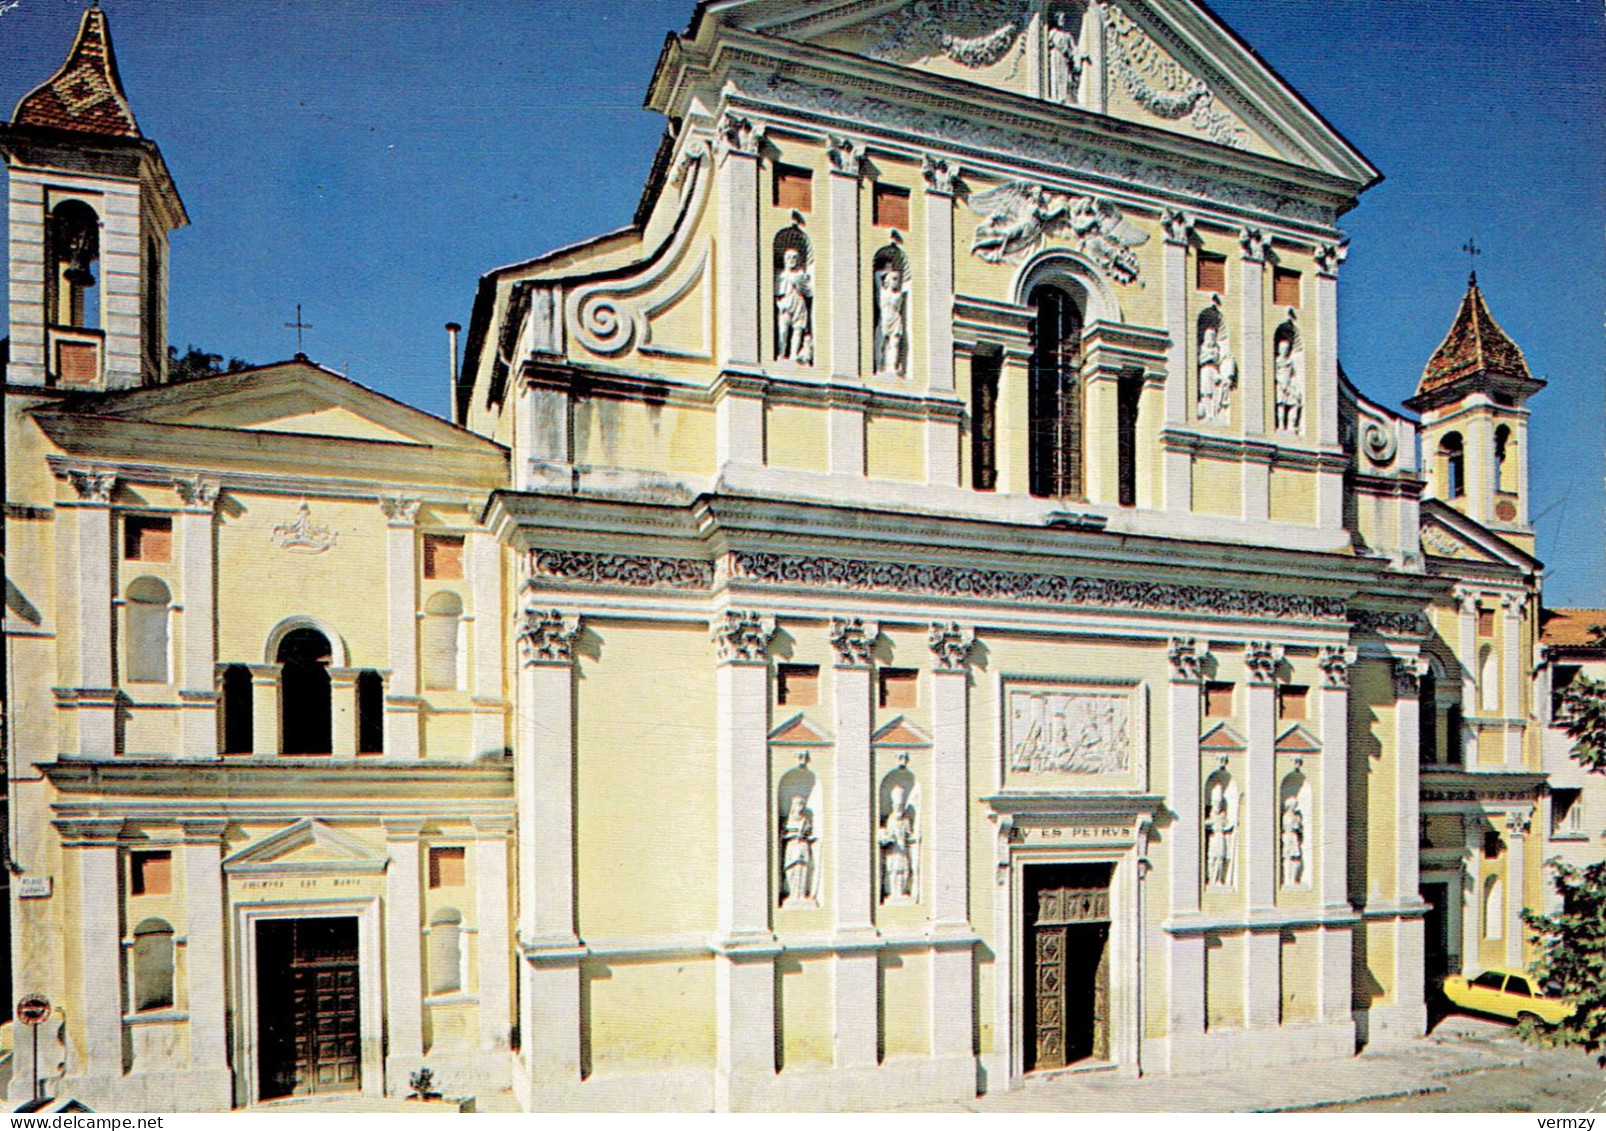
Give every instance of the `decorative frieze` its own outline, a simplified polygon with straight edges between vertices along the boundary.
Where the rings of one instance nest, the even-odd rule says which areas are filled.
[[[935,670],[939,672],[962,672],[966,669],[970,653],[975,644],[976,638],[974,630],[953,622],[932,622],[929,632],[929,645],[933,653]]]
[[[547,665],[567,665],[573,663],[573,645],[582,628],[581,617],[564,614],[559,610],[527,607],[521,616],[518,635],[522,663],[528,667]]]
[[[1317,663],[1324,676],[1324,686],[1331,688],[1348,688],[1350,684],[1350,668],[1355,661],[1355,654],[1346,647],[1339,645],[1323,645],[1320,650]]]
[[[1159,190],[1185,194],[1228,206],[1244,208],[1314,224],[1332,224],[1334,209],[1283,195],[1227,183],[1205,175],[1140,160],[1123,152],[1080,146],[1027,131],[978,122],[963,122],[937,110],[901,104],[851,90],[817,86],[786,77],[772,77],[758,89],[741,92],[752,98],[838,118],[859,121],[879,129],[943,138],[956,144],[996,155],[1149,186]]]
[[[716,646],[720,663],[736,663],[757,664],[766,663],[768,643],[776,630],[775,618],[752,611],[727,610],[712,626],[712,636]]]
[[[1461,556],[1464,547],[1457,540],[1441,527],[1428,525],[1421,529],[1421,542],[1425,549],[1438,556],[1451,557]]]
[[[869,668],[872,663],[872,653],[881,632],[876,621],[868,621],[858,617],[833,617],[829,628],[829,640],[837,656],[836,664],[837,668],[858,669]]]
[[[965,68],[978,69],[998,64],[1021,42],[1032,11],[1029,0],[925,0],[921,3],[898,5],[892,11],[866,25],[865,31],[876,39],[863,52],[872,59],[901,64],[941,56]]]
[[[918,595],[1144,611],[1181,611],[1206,615],[1342,622],[1346,613],[1342,599],[1321,596],[1229,590],[1203,586],[1060,576],[1024,572],[736,551],[727,556],[727,573],[731,580],[814,589],[912,593]]]
[[[1249,135],[1227,112],[1216,107],[1214,95],[1206,84],[1167,54],[1118,5],[1103,4],[1106,55],[1115,81],[1120,82],[1135,102],[1153,115],[1167,121],[1187,120],[1192,127],[1218,144],[1240,149],[1247,147]]]
[[[69,469],[67,475],[74,490],[82,502],[100,505],[110,505],[117,481],[116,473],[110,471]]]
[[[1424,636],[1431,630],[1426,618],[1418,613],[1399,612],[1351,608],[1348,614],[1349,623],[1358,631],[1369,631],[1383,635],[1416,639]]]
[[[529,556],[530,576],[562,583],[617,586],[633,588],[667,588],[689,590],[707,590],[713,586],[714,570],[712,563],[695,560],[573,551],[535,550]]]

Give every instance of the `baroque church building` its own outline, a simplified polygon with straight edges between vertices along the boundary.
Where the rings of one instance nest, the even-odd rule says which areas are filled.
[[[998,1092],[1065,1066],[1177,1075],[1333,1055],[1422,1036],[1433,978],[1526,963],[1522,908],[1544,906],[1561,745],[1546,735],[1553,671],[1578,671],[1582,632],[1545,646],[1528,500],[1528,399],[1542,388],[1472,282],[1405,415],[1368,399],[1339,369],[1340,220],[1379,173],[1226,27],[1193,0],[702,0],[651,76],[647,104],[670,123],[631,227],[485,275],[475,298],[452,423],[395,402],[306,359],[176,383],[165,369],[169,238],[188,218],[157,144],[141,133],[119,79],[104,13],[91,6],[66,60],[0,127],[10,191],[5,543],[12,989],[53,1003],[36,1050],[15,1038],[9,1096],[68,1095],[101,1110],[217,1110],[330,1091],[401,1097],[424,1065],[451,1096],[510,1089],[526,1109],[854,1109]]]

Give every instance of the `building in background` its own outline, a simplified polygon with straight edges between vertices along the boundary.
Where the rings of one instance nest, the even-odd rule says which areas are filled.
[[[1541,814],[1563,795],[1545,695],[1572,652],[1540,641],[1540,575],[1527,508],[1527,399],[1541,388],[1472,285],[1406,416],[1368,400],[1339,370],[1340,218],[1379,174],[1206,9],[1185,0],[875,4],[751,2],[700,6],[661,56],[648,101],[671,122],[632,227],[483,277],[451,424],[396,403],[307,360],[170,383],[164,362],[168,234],[187,221],[175,186],[123,95],[103,12],[91,7],[66,63],[0,127],[11,196],[6,518],[14,988],[57,1004],[37,1057],[18,1044],[10,1095],[46,1086],[102,1109],[213,1110],[329,1091],[397,1097],[424,1065],[452,1095],[511,1088],[526,1108],[847,1109],[975,1095],[1070,1065],[1178,1074],[1333,1055],[1421,1035],[1431,977],[1526,960],[1519,910],[1545,900]]]

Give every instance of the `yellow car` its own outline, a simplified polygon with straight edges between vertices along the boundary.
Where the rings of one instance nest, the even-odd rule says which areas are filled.
[[[1442,986],[1445,997],[1452,1003],[1469,1011],[1520,1021],[1526,1018],[1552,1025],[1562,1023],[1574,1013],[1576,1007],[1566,999],[1545,996],[1529,974],[1502,970],[1490,969],[1469,980],[1459,974],[1446,977]]]

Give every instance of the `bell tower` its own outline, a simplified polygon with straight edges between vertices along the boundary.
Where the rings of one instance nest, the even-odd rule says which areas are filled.
[[[170,233],[189,221],[157,145],[141,134],[121,85],[105,13],[95,3],[84,13],[75,43],[57,74],[22,98],[9,123],[0,123],[0,145],[9,179],[10,383],[94,390],[121,389],[165,381],[167,273]]]
[[[1425,497],[1439,499],[1532,554],[1535,539],[1529,518],[1527,400],[1547,384],[1532,376],[1522,351],[1492,318],[1473,271],[1454,324],[1424,369],[1416,396],[1404,403],[1422,416],[1423,463],[1428,475]]]

